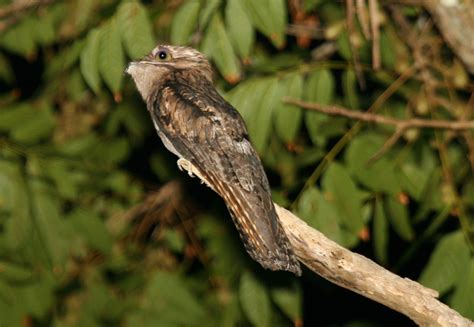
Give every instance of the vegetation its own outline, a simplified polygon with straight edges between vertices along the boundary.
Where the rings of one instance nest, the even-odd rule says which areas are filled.
[[[326,0],[226,0],[126,1],[108,0],[34,1],[35,6],[1,0],[0,5],[0,326],[237,326],[345,325],[349,326],[408,325],[408,321],[393,312],[333,286],[307,271],[301,279],[287,273],[263,271],[245,252],[221,198],[176,168],[176,159],[164,149],[156,135],[142,100],[124,71],[128,61],[144,56],[156,43],[189,44],[206,53],[216,67],[216,85],[247,121],[250,136],[264,163],[276,201],[343,246],[366,255],[391,270],[440,291],[441,299],[465,316],[474,320],[474,135],[472,129],[434,128],[401,129],[392,124],[362,122],[346,116],[331,116],[282,101],[285,97],[323,105],[328,104],[406,121],[413,119],[459,121],[472,119],[474,81],[440,35],[429,15],[419,6],[395,4],[351,14],[342,2]]]

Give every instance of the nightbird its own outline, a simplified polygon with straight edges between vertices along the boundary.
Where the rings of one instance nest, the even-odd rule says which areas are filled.
[[[286,270],[301,276],[301,268],[277,215],[271,197],[269,183],[259,158],[251,144],[245,124],[237,110],[224,100],[214,87],[212,78],[213,72],[210,64],[204,55],[194,49],[187,47],[164,45],[157,45],[152,52],[140,61],[131,62],[127,69],[146,104],[158,134],[167,149],[180,158],[179,163],[190,163],[196,174],[205,180],[207,184],[223,198],[231,214],[234,223],[249,255],[266,269],[277,270]]]

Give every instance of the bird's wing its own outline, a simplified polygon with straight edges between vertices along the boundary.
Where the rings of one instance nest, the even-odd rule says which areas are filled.
[[[149,110],[160,134],[167,138],[179,155],[193,164],[216,192],[225,200],[248,253],[265,267],[275,270],[282,269],[300,273],[299,265],[294,256],[289,242],[279,222],[271,198],[269,184],[259,158],[248,139],[246,128],[240,116],[213,88],[205,92],[185,85],[170,84],[162,89],[149,104]]]

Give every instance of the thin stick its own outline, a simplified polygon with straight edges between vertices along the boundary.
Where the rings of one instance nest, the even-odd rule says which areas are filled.
[[[364,36],[367,40],[371,39],[370,29],[369,18],[367,13],[367,9],[364,0],[356,0],[356,8],[357,14]]]
[[[369,8],[371,23],[371,31],[373,43],[372,48],[372,55],[373,69],[376,70],[380,69],[381,65],[380,50],[380,30],[379,32],[380,21],[377,2],[376,0],[369,0]]]
[[[354,19],[355,13],[354,0],[346,0],[346,18],[347,22],[348,38],[350,47],[352,54],[354,69],[359,85],[362,90],[365,90],[366,85],[363,73],[360,62],[359,55],[358,51],[360,46],[356,46],[354,40],[357,36],[357,32],[354,26]]]
[[[474,120],[464,121],[432,120],[415,118],[403,120],[367,112],[362,112],[354,110],[350,110],[345,108],[336,106],[322,105],[315,103],[310,103],[296,99],[284,98],[283,102],[295,105],[305,109],[313,110],[330,115],[337,116],[341,116],[361,121],[395,126],[403,130],[414,128],[422,128],[445,129],[460,131],[474,129]]]
[[[51,4],[56,0],[15,0],[11,4],[0,7],[0,24],[0,33],[1,33],[8,29],[11,25],[15,24],[18,20],[27,10],[41,6]]]
[[[12,15],[18,14],[19,12],[28,10],[35,7],[48,4],[56,0],[16,0],[11,3],[11,4],[0,7],[0,18],[3,18],[8,17]]]
[[[322,277],[338,285],[371,299],[405,315],[421,326],[473,326],[472,322],[436,299],[437,292],[407,278],[403,278],[383,268],[364,256],[352,252],[348,250],[327,238],[321,233],[308,225],[302,220],[287,210],[275,204],[278,216],[299,260],[311,270]],[[179,167],[186,170],[191,176],[195,175],[201,179],[204,183],[209,184],[200,174],[198,169],[184,159],[180,159]]]

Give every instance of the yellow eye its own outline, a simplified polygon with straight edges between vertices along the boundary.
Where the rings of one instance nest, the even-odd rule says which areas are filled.
[[[166,51],[162,50],[158,52],[155,57],[156,57],[157,59],[164,60],[162,61],[170,59],[170,56]]]

